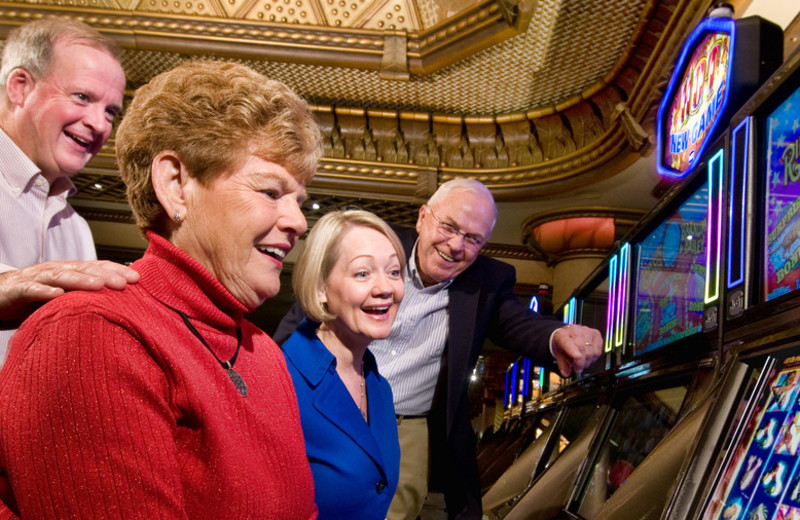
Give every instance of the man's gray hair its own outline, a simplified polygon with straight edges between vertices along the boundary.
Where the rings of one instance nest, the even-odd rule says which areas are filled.
[[[443,183],[430,198],[427,203],[428,206],[433,206],[445,198],[452,191],[457,190],[470,192],[483,197],[490,201],[494,210],[495,220],[497,215],[497,208],[493,196],[490,191],[484,184],[477,180],[472,178],[456,178]]]
[[[36,81],[47,75],[52,64],[55,43],[64,39],[77,43],[90,46],[108,53],[118,61],[120,60],[121,50],[115,42],[84,23],[79,21],[61,17],[51,17],[27,23],[11,31],[4,45],[0,70],[0,91],[5,92],[8,76],[14,69],[21,68],[27,71]]]

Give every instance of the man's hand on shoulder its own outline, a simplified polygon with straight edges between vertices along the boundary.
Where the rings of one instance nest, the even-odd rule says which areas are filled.
[[[136,283],[140,275],[129,267],[109,261],[58,261],[47,262],[5,272],[0,274],[0,321],[5,322],[18,323],[25,319],[37,304],[57,297],[70,290],[100,290],[106,287],[121,291],[128,283]]]
[[[568,325],[558,329],[553,333],[551,341],[551,350],[556,360],[560,372],[563,377],[568,377],[573,371],[580,374],[602,355],[604,343],[600,332],[595,329],[580,325]]]

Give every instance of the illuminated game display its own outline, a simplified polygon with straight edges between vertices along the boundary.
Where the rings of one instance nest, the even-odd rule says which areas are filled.
[[[723,102],[728,86],[730,36],[722,33],[709,33],[698,46],[690,61],[668,115],[667,146],[664,151],[664,162],[680,173],[689,168],[696,160],[701,147],[712,128],[712,124],[718,117],[723,107]]]
[[[674,213],[638,244],[636,273],[635,316],[634,346],[636,355],[651,350],[702,330],[704,302],[708,199],[708,185],[705,184]]]
[[[783,366],[772,378],[739,444],[703,518],[707,520],[761,519],[792,520],[800,518],[800,471],[797,454],[800,443],[800,404],[797,399],[800,388],[800,357],[795,356],[787,359]]]
[[[676,67],[677,71],[683,71],[681,75],[673,75],[659,110],[658,167],[660,174],[677,177],[685,176],[696,165],[709,141],[726,107],[731,87],[731,53],[734,41],[733,21],[728,19],[705,19],[689,38]]]
[[[800,90],[797,90],[770,114],[766,122],[766,206],[764,235],[765,239],[764,256],[764,287],[766,299],[769,300],[800,288],[800,181],[800,117]]]

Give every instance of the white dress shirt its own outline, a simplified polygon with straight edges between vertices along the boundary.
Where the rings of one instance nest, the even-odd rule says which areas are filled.
[[[442,362],[442,357],[449,331],[447,306],[449,302],[448,288],[452,279],[429,287],[424,287],[417,270],[415,260],[417,244],[415,244],[407,264],[404,283],[405,295],[388,337],[381,340],[373,340],[368,347],[376,359],[380,372],[388,381],[392,389],[396,415],[424,415],[430,410]]]
[[[0,130],[0,272],[29,266],[51,260],[96,260],[96,252],[91,232],[87,223],[67,202],[67,197],[76,191],[74,184],[67,178],[60,178],[51,187],[38,168],[6,134]],[[15,330],[0,330],[0,365],[5,358],[8,341]]]

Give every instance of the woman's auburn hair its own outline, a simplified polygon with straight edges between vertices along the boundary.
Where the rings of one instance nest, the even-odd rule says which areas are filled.
[[[115,144],[117,161],[122,179],[126,183],[128,200],[139,229],[163,232],[168,217],[157,198],[151,182],[151,166],[157,154],[167,150],[174,152],[193,177],[204,185],[236,168],[251,154],[281,165],[306,185],[314,175],[322,152],[320,131],[308,104],[281,82],[270,79],[243,65],[219,61],[190,61],[159,75],[137,90],[117,130]]]

